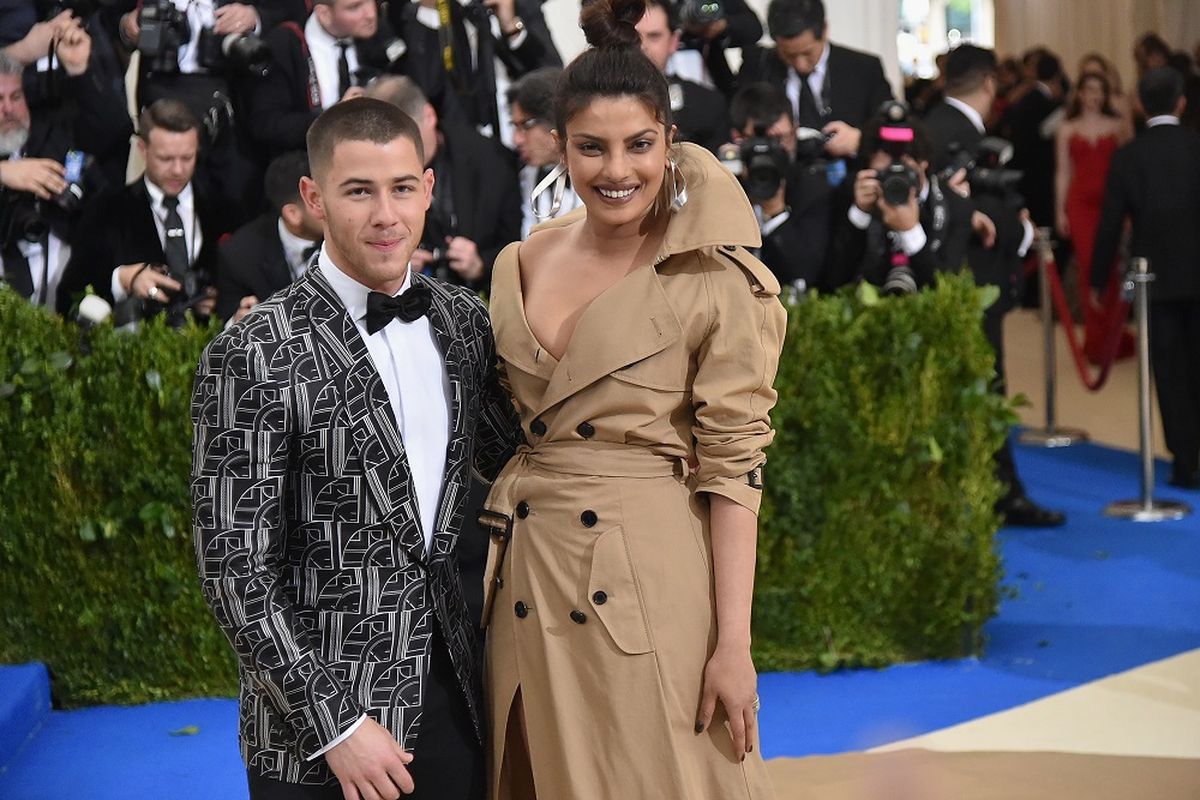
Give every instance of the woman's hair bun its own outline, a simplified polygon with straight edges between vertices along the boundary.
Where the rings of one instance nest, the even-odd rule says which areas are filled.
[[[640,48],[640,36],[635,26],[644,14],[646,7],[645,0],[584,0],[581,10],[580,25],[589,44],[596,48]]]

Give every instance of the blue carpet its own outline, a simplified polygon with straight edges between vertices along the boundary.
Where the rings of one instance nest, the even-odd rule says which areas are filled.
[[[49,713],[51,700],[48,674],[46,669],[41,663],[10,666],[0,665],[0,775],[9,761],[39,727]]]
[[[935,730],[1041,698],[1077,685],[1200,646],[1200,518],[1150,525],[1108,520],[1100,513],[1107,502],[1137,495],[1137,457],[1096,446],[1084,445],[1066,450],[1016,449],[1020,472],[1036,500],[1068,512],[1068,526],[1044,530],[1004,529],[997,538],[1006,570],[1005,584],[1015,592],[987,628],[990,643],[983,658],[898,666],[883,670],[844,671],[829,675],[780,673],[760,675],[762,742],[766,757],[835,753],[855,750]],[[0,778],[0,799],[37,800],[81,794],[95,800],[139,797],[187,800],[245,800],[245,778],[236,748],[236,703],[228,700],[198,700],[131,708],[101,708],[50,714],[38,734]],[[1200,510],[1200,492],[1171,492],[1163,485],[1161,495],[1186,499]],[[192,735],[171,735],[193,726]]]

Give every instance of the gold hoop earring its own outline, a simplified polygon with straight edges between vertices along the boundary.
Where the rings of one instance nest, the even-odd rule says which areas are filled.
[[[529,198],[530,208],[535,218],[542,221],[555,217],[561,209],[568,179],[567,169],[564,162],[559,162],[534,188]],[[538,198],[553,185],[552,203],[549,211],[545,214],[540,213],[538,206]]]

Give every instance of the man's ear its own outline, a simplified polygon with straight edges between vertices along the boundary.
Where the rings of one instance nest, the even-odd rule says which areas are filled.
[[[283,205],[280,211],[280,216],[288,227],[293,228],[300,228],[302,221],[302,210],[301,205],[295,202],[290,202]],[[302,198],[300,203],[304,202]]]
[[[422,180],[425,197],[425,211],[431,207],[432,199],[432,193],[435,183],[435,176],[432,169],[426,169],[422,176]]]
[[[326,219],[323,206],[323,200],[319,186],[314,179],[306,176],[301,178],[299,186],[302,200],[309,211],[313,216],[322,221]]]

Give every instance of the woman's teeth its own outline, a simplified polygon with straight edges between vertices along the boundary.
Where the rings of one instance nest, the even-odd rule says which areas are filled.
[[[596,190],[603,196],[610,199],[622,199],[631,195],[636,190],[636,186],[625,190],[611,190],[600,188]]]

